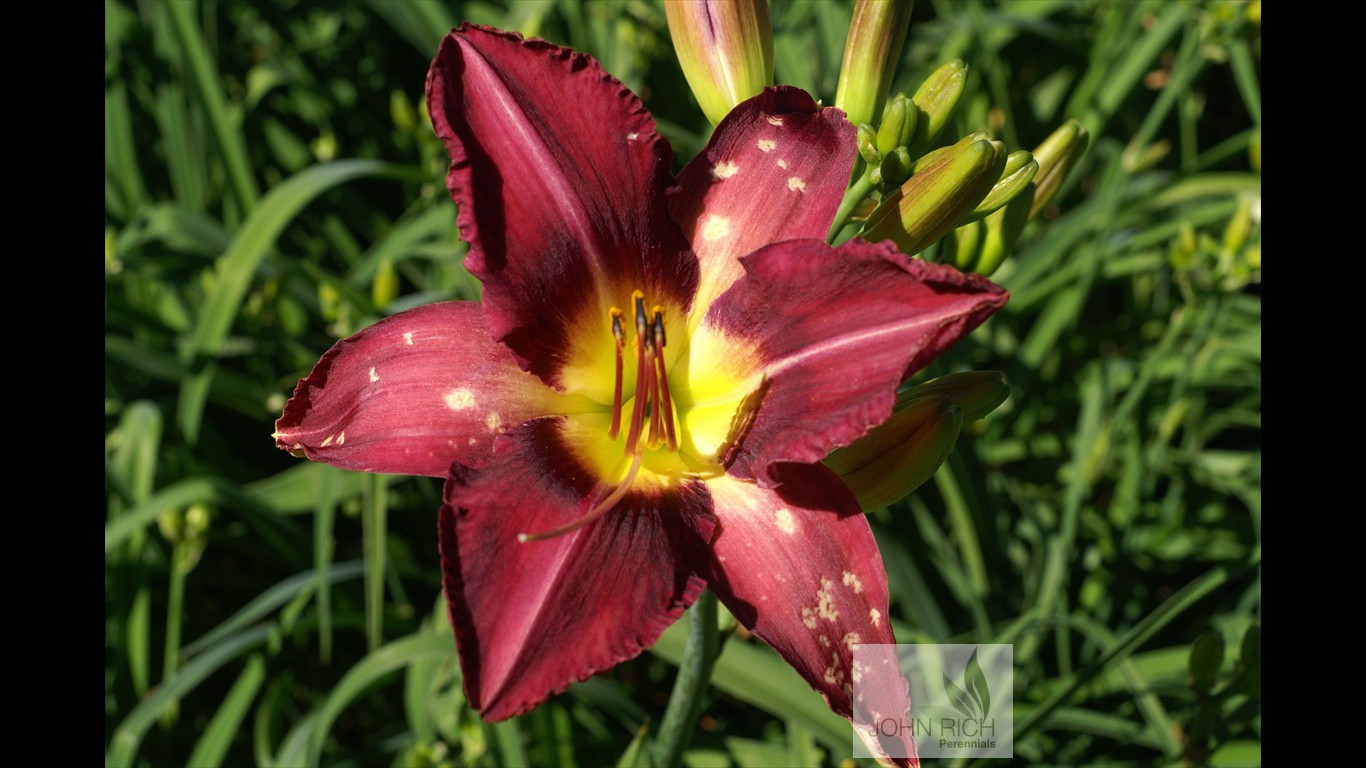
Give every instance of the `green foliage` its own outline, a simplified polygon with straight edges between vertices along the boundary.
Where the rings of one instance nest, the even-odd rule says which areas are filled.
[[[668,631],[651,653],[573,688],[536,711],[501,724],[484,724],[465,702],[440,588],[435,529],[441,483],[427,478],[372,478],[297,461],[272,447],[272,424],[297,380],[333,342],[391,313],[433,300],[477,298],[443,182],[447,160],[421,104],[426,68],[442,35],[462,17],[539,35],[592,53],[646,101],[683,162],[702,148],[710,130],[673,60],[661,6],[649,0],[515,2],[218,3],[106,0],[106,754],[111,765],[647,765],[685,640],[686,621]],[[946,138],[984,129],[1011,147],[1032,147],[1070,117],[1091,134],[1089,152],[993,277],[1013,293],[1007,308],[925,376],[968,369],[1005,371],[1011,399],[965,431],[951,460],[911,498],[870,514],[889,573],[894,627],[902,641],[1015,642],[1017,755],[1054,764],[1247,765],[1260,763],[1260,5],[1235,2],[917,2],[893,91],[912,92],[939,64],[958,57],[970,65],[968,87]],[[850,749],[849,730],[775,653],[726,621],[721,652],[685,765],[839,765]],[[850,2],[774,0],[776,77],[832,101]]]

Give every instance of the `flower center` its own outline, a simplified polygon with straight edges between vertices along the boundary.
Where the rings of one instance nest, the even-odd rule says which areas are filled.
[[[665,331],[663,307],[655,305],[647,316],[643,293],[638,290],[633,293],[636,336],[634,342],[637,359],[637,379],[634,401],[625,450],[626,456],[639,455],[646,446],[653,448],[667,441],[669,452],[677,451],[678,444],[674,413],[665,364],[664,349],[667,342]],[[615,440],[620,432],[623,403],[623,389],[625,337],[620,308],[612,307],[610,314],[616,350],[614,395],[609,438]],[[648,420],[649,432],[645,443],[640,442]]]
[[[664,352],[667,342],[663,306],[655,305],[647,312],[643,291],[637,290],[632,293],[635,324],[634,350],[636,357],[637,379],[629,423],[627,427],[623,464],[627,464],[624,476],[616,482],[600,483],[591,498],[588,512],[563,526],[537,533],[520,533],[517,538],[522,542],[552,538],[578,529],[594,521],[614,508],[630,489],[641,467],[645,450],[665,447],[672,453],[678,452],[678,428],[670,391]],[[615,349],[615,378],[609,439],[615,441],[621,433],[624,410],[624,387],[626,340],[622,309],[612,306],[609,314]],[[613,476],[621,475],[620,464]]]

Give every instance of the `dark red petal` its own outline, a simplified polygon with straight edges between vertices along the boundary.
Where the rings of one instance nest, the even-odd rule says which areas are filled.
[[[477,467],[485,461],[497,435],[531,417],[553,413],[561,398],[535,377],[519,369],[509,351],[489,338],[478,303],[450,302],[423,306],[389,317],[336,344],[317,363],[309,375],[301,379],[276,425],[276,447],[350,470],[445,477],[453,460]]]
[[[517,534],[550,531],[585,514],[593,489],[592,472],[578,463],[562,435],[563,417],[550,417],[526,422],[499,441],[493,459],[481,472],[453,467],[439,524],[445,586],[451,622],[456,631],[467,697],[487,721],[496,721],[527,711],[575,682],[638,655],[695,600],[703,585],[692,569],[706,558],[706,544],[715,529],[709,499],[700,481],[690,481],[665,492],[630,492],[613,511],[583,528],[549,539],[519,543]]]
[[[828,702],[832,710],[848,719],[854,715],[854,693],[863,693],[866,699],[857,703],[862,713],[873,712],[903,720],[910,704],[908,691],[900,685],[870,685],[854,690],[853,645],[895,643],[888,616],[888,591],[884,567],[873,534],[853,495],[829,469],[821,465],[783,465],[776,470],[782,484],[772,490],[730,477],[708,483],[720,529],[713,542],[714,570],[707,578],[711,587],[739,621],[776,649]],[[915,755],[914,745],[908,738],[906,754]]]
[[[754,345],[766,387],[750,427],[740,439],[730,472],[769,485],[778,482],[769,467],[778,462],[810,463],[821,460],[833,449],[851,443],[887,419],[893,408],[896,387],[985,320],[1006,302],[1007,292],[986,279],[900,254],[890,242],[872,244],[856,239],[834,250],[822,242],[806,240],[775,244],[742,259],[748,273],[712,305],[702,324]]]
[[[672,152],[638,98],[589,56],[536,39],[466,24],[445,38],[429,72],[426,92],[435,129],[452,156],[447,185],[459,208],[458,221],[463,238],[472,245],[464,265],[484,282],[483,303],[492,336],[513,348],[523,366],[550,381],[570,346],[571,326],[593,312],[606,325],[609,306],[630,307],[631,291],[641,289],[651,304],[660,303],[681,314],[689,308],[696,288],[697,262],[665,210],[665,190],[671,186]]]
[[[856,152],[856,130],[838,109],[819,107],[803,89],[778,85],[736,106],[717,127],[705,149],[684,168],[679,177],[680,191],[670,197],[670,211],[697,253],[701,269],[698,305],[702,310],[744,273],[738,259],[764,246],[779,241],[801,238],[825,239],[846,187]]]

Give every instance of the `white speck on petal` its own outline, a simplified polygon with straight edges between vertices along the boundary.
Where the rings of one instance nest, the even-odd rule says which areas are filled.
[[[784,159],[779,159],[777,162],[778,167],[785,169],[788,168],[788,162]]]
[[[372,383],[377,382],[379,379],[376,368],[372,367],[369,371],[369,378]]]
[[[821,586],[816,595],[817,603],[817,611],[820,617],[832,622],[838,620],[839,614],[836,609],[832,591],[835,585],[833,580],[821,577]]]
[[[817,620],[815,612],[811,607],[804,607],[801,612],[803,624],[810,629],[814,629],[817,624]]]
[[[785,508],[781,508],[775,512],[776,523],[779,529],[790,536],[795,533],[795,522],[791,512]]]
[[[713,179],[719,181],[733,177],[739,170],[739,166],[733,162],[723,160],[712,167],[711,172]]]
[[[768,139],[761,139],[757,141],[757,148],[764,152],[768,152],[776,147],[776,142]]]
[[[850,632],[844,635],[843,640],[846,647],[852,652],[854,648],[854,645],[861,642],[860,634],[856,632]]]
[[[799,191],[804,192],[806,188],[806,183],[800,178],[795,176],[788,179],[787,184],[788,189],[792,191]]]
[[[345,441],[345,432],[343,431],[338,434],[337,438],[336,443],[339,446],[343,445]]]
[[[768,123],[775,126],[783,126],[783,118],[780,116],[766,115],[765,118]]]
[[[501,432],[501,418],[499,414],[495,412],[490,412],[485,419],[485,423],[488,429],[493,432]]]
[[[472,407],[475,403],[474,395],[471,390],[462,388],[453,390],[445,394],[443,399],[448,408],[452,410],[463,410]]]
[[[846,570],[842,575],[842,584],[847,587],[852,587],[855,593],[861,593],[863,586],[857,575]]]
[[[626,134],[626,139],[629,141],[634,141],[638,139],[639,135],[637,132],[631,132]]]
[[[412,332],[405,332],[403,335],[406,345],[413,345],[412,335],[413,336]]]
[[[701,235],[702,239],[708,241],[713,241],[721,238],[730,232],[730,220],[724,217],[714,215],[710,215],[707,219],[702,228]]]
[[[882,615],[878,609],[874,608],[869,611],[869,617],[874,627],[880,627],[880,623]]]
[[[330,435],[321,442],[319,447],[328,447],[332,442],[335,436],[336,435]]]

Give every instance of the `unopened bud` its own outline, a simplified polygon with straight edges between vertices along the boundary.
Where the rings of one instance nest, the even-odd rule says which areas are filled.
[[[1026,190],[1038,171],[1038,164],[1028,151],[1020,150],[1009,154],[1001,177],[968,218],[969,221],[983,218],[1004,206]]]
[[[912,161],[908,151],[902,146],[883,154],[880,166],[880,183],[891,188],[898,187],[909,179],[912,169]]]
[[[824,462],[840,476],[854,493],[862,509],[869,510],[887,506],[903,498],[928,480],[945,460],[956,442],[962,423],[962,410],[945,397],[924,397],[896,412],[884,423],[850,446],[836,450]]]
[[[965,90],[968,68],[961,60],[955,59],[942,65],[925,80],[911,99],[919,111],[914,137],[908,147],[913,157],[930,148],[953,116]]]
[[[850,122],[879,124],[885,102],[897,69],[913,6],[912,0],[858,0],[855,5],[844,52],[834,105],[845,111]]]
[[[973,267],[973,271],[985,277],[992,275],[1013,249],[1030,218],[1031,205],[1032,201],[1028,195],[1019,195],[1004,207],[990,214],[983,220],[984,236],[977,262]]]
[[[1035,186],[1034,199],[1029,218],[1034,218],[1050,202],[1060,189],[1069,171],[1085,153],[1089,139],[1086,129],[1076,120],[1068,120],[1041,143],[1032,153],[1039,167],[1034,179]]]
[[[857,135],[857,146],[860,155],[869,166],[875,166],[881,162],[881,154],[878,149],[876,140],[877,132],[867,123],[858,124]]]
[[[906,254],[915,255],[936,241],[968,215],[986,195],[999,177],[1005,162],[1004,146],[997,142],[979,140],[963,145],[956,145],[938,161],[916,172],[901,187],[886,198],[870,218],[861,236],[872,242],[890,239]]]
[[[919,114],[918,109],[904,94],[897,93],[888,103],[884,111],[882,120],[877,133],[877,147],[881,153],[886,154],[899,147],[906,147],[913,137]]]
[[[766,0],[666,0],[664,5],[670,34],[683,72],[702,109],[712,124],[718,124],[735,105],[757,94],[773,82],[773,48],[772,27]]]
[[[919,400],[929,398],[946,398],[963,410],[963,423],[967,424],[985,417],[1006,401],[1011,390],[1002,373],[995,371],[969,371],[949,374],[923,383],[902,392],[898,396],[897,409]]]

